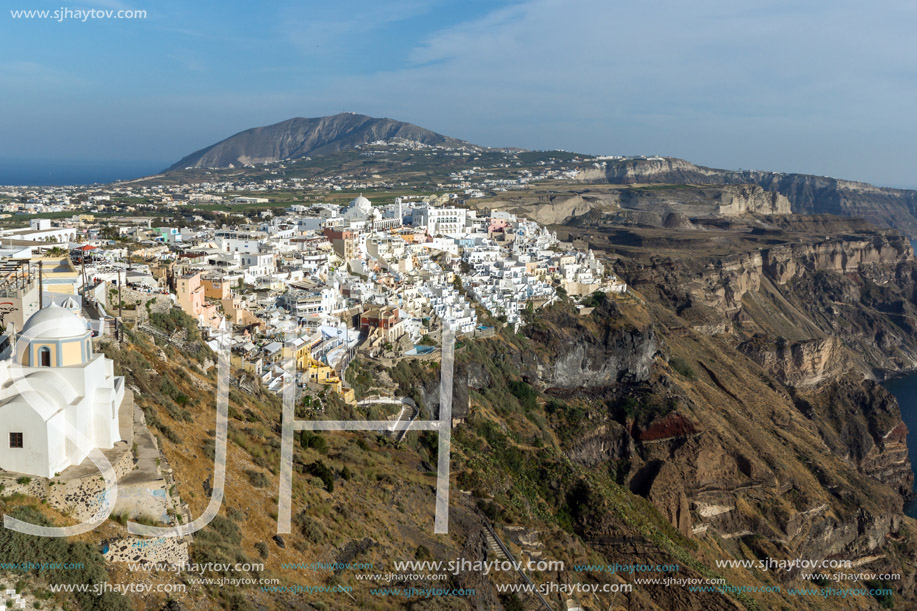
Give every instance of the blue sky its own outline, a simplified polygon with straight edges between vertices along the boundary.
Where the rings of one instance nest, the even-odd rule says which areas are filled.
[[[105,0],[75,3],[8,0],[0,19],[0,158],[145,161],[165,166],[188,153],[244,129],[297,116],[319,116],[344,111],[392,117],[483,145],[558,148],[594,153],[674,155],[717,167],[809,172],[896,186],[917,186],[917,124],[912,111],[917,99],[917,4],[909,1],[880,3],[718,0],[635,2],[612,0],[418,0],[310,2],[216,2]],[[7,9],[62,8],[146,9],[146,20],[14,20]]]

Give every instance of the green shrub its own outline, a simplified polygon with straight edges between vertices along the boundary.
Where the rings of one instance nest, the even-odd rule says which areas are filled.
[[[193,562],[199,564],[214,563],[210,566],[221,565],[227,565],[231,566],[236,563],[246,563],[250,562],[240,547],[242,536],[239,526],[225,516],[217,515],[206,527],[196,533],[194,543],[191,549]],[[228,576],[231,571],[220,571],[221,575]]]
[[[523,381],[516,381],[514,380],[509,382],[509,388],[510,392],[519,402],[523,409],[527,411],[535,409],[537,405],[537,391],[531,386]]]
[[[197,539],[207,541],[216,541],[227,544],[236,545],[240,544],[242,540],[242,535],[239,526],[228,518],[217,514],[207,526],[198,533]]]
[[[310,474],[320,479],[328,492],[333,492],[334,486],[334,478],[333,471],[329,468],[321,461],[316,461],[306,466],[305,471]]]
[[[611,406],[611,411],[616,420],[623,421],[633,419],[639,426],[644,427],[656,419],[665,416],[678,408],[678,401],[672,397],[663,397],[647,394],[640,399],[630,396],[620,399]]]
[[[580,303],[586,307],[599,307],[603,305],[607,302],[607,295],[602,291],[596,291],[591,295],[583,300],[583,301]]]
[[[680,357],[674,357],[668,361],[670,366],[679,374],[691,380],[696,379],[696,374],[688,361]]]
[[[246,474],[251,485],[257,488],[263,488],[268,487],[270,483],[267,477],[261,471],[251,470],[245,470],[245,475]]]
[[[308,430],[302,430],[300,433],[300,446],[303,448],[311,448],[322,454],[327,454],[328,450],[327,442],[321,435]]]
[[[313,520],[303,511],[295,517],[294,522],[297,527],[306,540],[315,543],[319,543],[323,541],[325,537],[324,533],[320,525]]]
[[[150,321],[152,325],[170,334],[179,329],[185,330],[187,339],[193,341],[200,339],[201,335],[196,320],[177,307],[173,307],[167,313],[153,312],[150,316]]]
[[[42,577],[51,583],[68,584],[94,584],[108,582],[105,559],[96,548],[84,542],[70,542],[64,538],[40,537],[26,534],[7,529],[0,529],[0,555],[5,562],[42,564],[49,563],[71,563],[82,566],[78,569],[50,569],[42,572]],[[88,611],[129,611],[132,607],[127,598],[118,593],[106,592],[99,596],[87,590],[87,592],[74,592],[74,597],[80,609]],[[17,507],[10,512],[13,517],[24,521],[42,526],[53,526],[51,522],[36,510],[30,507]],[[29,572],[37,575],[37,569]]]
[[[504,611],[525,611],[525,607],[519,598],[517,594],[513,593],[508,594],[499,594],[500,604],[501,602]]]
[[[155,427],[161,432],[164,437],[173,443],[177,445],[181,444],[182,440],[172,429],[165,425],[160,422]]]
[[[894,609],[894,599],[891,592],[884,592],[887,590],[891,590],[891,586],[894,585],[894,582],[890,582],[875,580],[870,580],[865,583],[871,590],[877,592],[872,595],[879,604],[880,607],[884,609]]]

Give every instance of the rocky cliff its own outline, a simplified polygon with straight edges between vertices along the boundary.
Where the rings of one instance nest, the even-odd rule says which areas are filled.
[[[504,209],[527,217],[547,225],[568,223],[574,219],[593,216],[614,218],[618,222],[627,222],[660,227],[670,224],[677,217],[693,220],[729,218],[750,215],[785,215],[791,212],[790,202],[781,194],[766,190],[756,185],[721,185],[717,186],[690,186],[674,187],[640,186],[605,189],[583,187],[539,189],[507,192],[494,199],[471,201],[474,206]]]
[[[546,499],[566,499],[566,506],[549,510],[569,513],[574,531],[588,548],[608,557],[670,559],[671,548],[656,546],[661,539],[691,550],[692,557],[753,554],[774,558],[848,558],[865,562],[890,554],[903,536],[902,495],[913,483],[896,401],[876,383],[865,379],[843,341],[831,336],[792,343],[763,336],[743,340],[739,331],[712,336],[692,329],[665,301],[647,294],[644,306],[639,299],[607,300],[586,316],[561,303],[541,311],[520,337],[505,335],[475,342],[473,350],[457,357],[457,368],[471,400],[468,422],[459,439],[477,455],[503,456],[515,466],[512,478],[495,477],[477,458],[466,462],[459,480],[509,513],[549,511]],[[694,608],[702,602],[689,596],[679,604],[677,592],[651,588],[646,591],[663,608]],[[523,400],[531,387],[545,394],[543,408]],[[730,601],[704,598],[704,606],[729,609]],[[780,584],[793,585],[799,574],[786,573],[775,577]],[[640,515],[657,515],[667,526],[647,520],[639,530]],[[525,495],[526,485],[545,490],[542,497]],[[760,262],[750,267],[767,277]],[[761,292],[764,288],[748,286],[745,292]],[[563,458],[557,457],[554,443],[559,443]],[[752,571],[740,579],[759,579]],[[860,599],[858,608],[873,608]],[[486,422],[496,416],[496,428]]]
[[[697,165],[678,158],[652,158],[609,162],[605,168],[604,176],[599,178],[592,174],[593,179],[618,184],[653,183],[680,184],[754,184],[786,197],[791,204],[793,212],[803,214],[834,214],[864,218],[880,226],[896,228],[909,235],[917,235],[917,191],[877,187],[870,184],[819,176],[750,170],[738,171],[715,169]]]
[[[762,336],[756,336],[738,346],[739,350],[772,375],[788,386],[796,388],[807,388],[817,386],[823,382],[837,379],[854,367],[847,352],[839,338],[832,336],[824,338],[793,342],[780,338],[768,340]]]
[[[676,311],[682,320],[698,332],[717,333],[738,331],[749,336],[758,333],[792,342],[818,340],[835,335],[856,352],[864,371],[911,369],[917,367],[917,340],[913,332],[917,309],[913,302],[916,268],[910,243],[896,233],[864,229],[862,225],[846,225],[848,232],[819,237],[811,231],[833,231],[837,228],[803,223],[800,231],[763,231],[737,236],[725,234],[720,239],[748,240],[746,247],[726,248],[727,252],[695,250],[695,244],[708,243],[713,235],[699,234],[696,242],[683,232],[675,232],[665,241],[658,232],[628,240],[651,252],[640,258],[621,258],[616,269],[631,285]],[[656,247],[663,244],[687,248],[665,253]],[[784,229],[794,227],[789,219]]]
[[[908,537],[900,507],[914,482],[906,445],[907,431],[894,398],[873,380],[890,372],[917,369],[915,263],[910,243],[901,235],[842,218],[793,216],[754,221],[713,221],[687,229],[619,227],[588,216],[557,230],[563,239],[581,239],[610,256],[615,271],[633,287],[650,312],[659,352],[650,377],[607,388],[602,395],[607,411],[592,412],[590,423],[564,441],[567,457],[591,469],[606,465],[634,493],[648,500],[676,530],[698,542],[714,535],[726,550],[752,549],[760,556],[873,558],[883,556],[888,569],[909,571],[899,554],[917,544]],[[600,519],[581,526],[587,539],[608,528]],[[557,396],[580,405],[576,390],[553,389]],[[792,574],[780,578],[791,584]]]

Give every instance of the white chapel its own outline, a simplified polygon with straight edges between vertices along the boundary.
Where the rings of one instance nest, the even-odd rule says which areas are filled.
[[[25,323],[10,357],[0,361],[0,469],[49,478],[69,467],[83,462],[93,448],[109,449],[120,440],[118,414],[124,395],[124,378],[114,375],[113,362],[101,354],[94,354],[88,323],[82,316],[65,308],[52,304],[31,316]],[[69,440],[65,433],[71,427],[88,441],[82,448],[75,438]]]

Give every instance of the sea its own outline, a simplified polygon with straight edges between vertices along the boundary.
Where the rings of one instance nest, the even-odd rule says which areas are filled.
[[[917,466],[917,372],[888,380],[883,384],[897,399],[900,407],[902,418],[908,429],[907,441],[912,470]],[[917,519],[917,498],[906,502],[904,508],[906,515]]]
[[[118,180],[130,180],[159,173],[172,163],[164,161],[96,160],[41,160],[0,158],[0,185],[18,186],[22,185],[37,186],[105,184]]]

